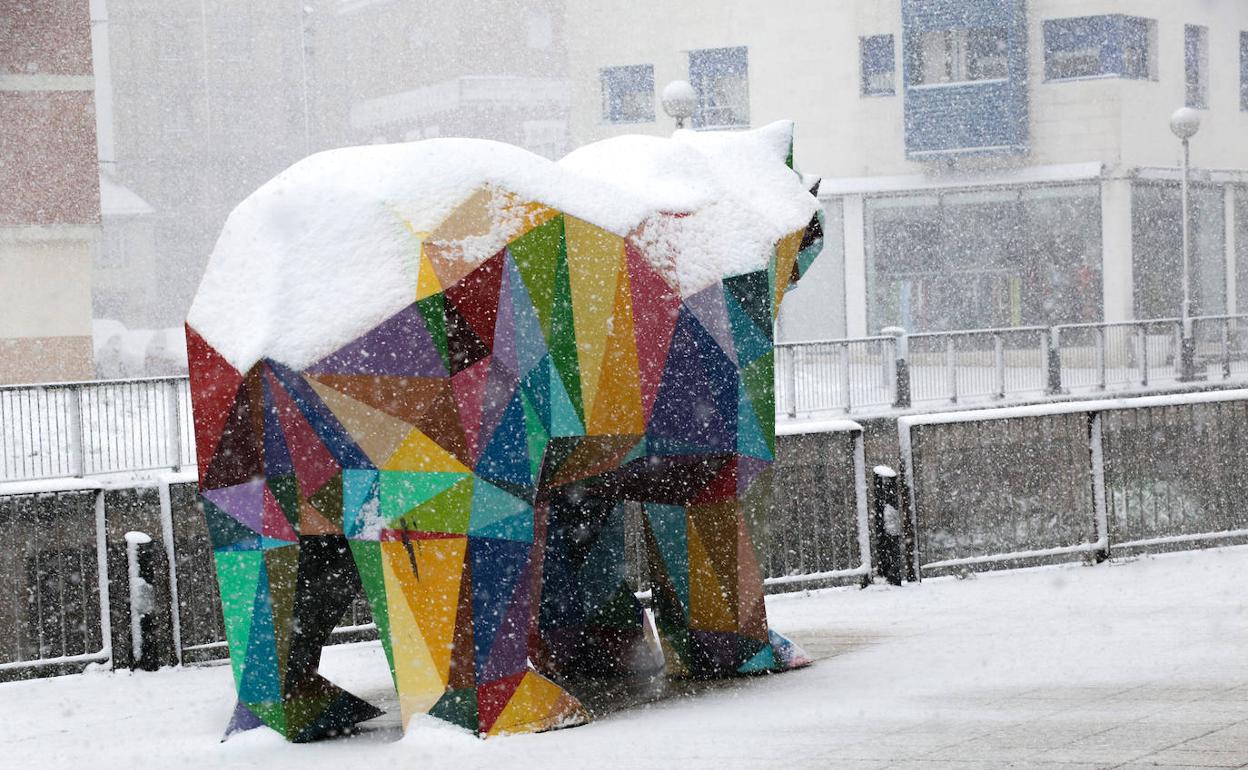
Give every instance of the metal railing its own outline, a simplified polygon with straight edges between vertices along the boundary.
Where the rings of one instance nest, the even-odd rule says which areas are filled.
[[[1182,384],[1248,381],[1248,315],[1192,318],[1193,370],[1186,377],[1181,367],[1183,326],[1179,319],[908,334],[899,329],[886,336],[775,345],[775,378],[778,414],[792,418],[831,413],[864,413],[929,406],[1043,398],[1059,394],[1082,395]],[[163,378],[0,387],[0,482],[184,467],[195,464],[193,424],[187,377]]]
[[[975,402],[1034,399],[1058,395],[1082,395],[1205,382],[1248,380],[1248,315],[1198,317],[1190,320],[1194,354],[1190,372],[1182,369],[1183,325],[1180,319],[1151,319],[1128,322],[915,333],[893,328],[892,336],[780,344],[776,346],[777,412],[790,418],[829,412],[849,413]]]
[[[168,468],[173,469],[195,464],[193,423],[188,378],[182,377],[12,386],[0,387],[0,482],[89,475]]]
[[[1082,554],[1101,561],[1113,550],[1176,547],[1198,541],[1248,540],[1248,511],[1241,503],[1248,491],[1248,437],[1241,428],[1248,416],[1248,389],[1144,397],[1127,401],[1085,401],[910,416],[897,420],[904,475],[904,500],[911,538],[910,557],[917,571],[936,571]]]

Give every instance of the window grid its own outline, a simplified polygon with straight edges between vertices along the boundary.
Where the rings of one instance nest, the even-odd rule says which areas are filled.
[[[1185,57],[1186,106],[1199,109],[1208,108],[1208,27],[1186,24],[1184,53]]]
[[[861,85],[861,93],[865,96],[895,96],[895,57],[894,36],[889,34],[864,37],[860,39]]]
[[[654,99],[654,80],[653,65],[628,65],[600,69],[602,100],[602,120],[608,123],[631,123],[650,122],[655,120]]]

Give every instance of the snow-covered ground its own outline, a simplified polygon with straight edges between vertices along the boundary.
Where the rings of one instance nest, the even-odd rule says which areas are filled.
[[[818,662],[808,670],[701,687],[667,699],[607,714],[588,726],[552,733],[481,740],[437,722],[415,722],[404,738],[390,715],[359,737],[308,745],[287,745],[273,732],[260,730],[218,742],[233,704],[229,668],[218,666],[144,673],[101,673],[0,685],[0,766],[85,768],[298,767],[302,769],[472,767],[701,767],[956,768],[1157,766],[1244,766],[1248,758],[1248,548],[1228,548],[1090,566],[1066,566],[990,574],[969,580],[941,579],[902,588],[844,589],[769,597],[772,623],[802,643]],[[329,649],[324,668],[330,678],[366,697],[392,707],[384,658],[376,642]]]

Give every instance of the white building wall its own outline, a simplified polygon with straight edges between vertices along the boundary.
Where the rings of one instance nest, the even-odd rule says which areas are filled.
[[[569,73],[572,84],[572,144],[579,144],[622,133],[668,134],[674,125],[656,101],[654,121],[625,124],[603,123],[599,68],[609,66],[653,63],[656,91],[671,80],[688,78],[688,50],[733,46],[748,46],[751,124],[760,125],[782,117],[796,120],[795,162],[803,171],[825,177],[825,190],[855,194],[824,199],[829,207],[843,206],[843,251],[846,334],[857,335],[877,331],[866,328],[866,269],[863,195],[894,194],[910,185],[960,187],[1036,178],[1076,164],[1102,164],[1103,309],[1106,321],[1132,318],[1132,236],[1130,179],[1139,167],[1177,168],[1181,149],[1168,128],[1169,115],[1185,101],[1184,24],[1200,24],[1209,27],[1209,109],[1202,110],[1203,128],[1191,145],[1195,169],[1232,169],[1248,175],[1248,113],[1240,109],[1239,33],[1248,29],[1248,3],[1244,0],[1028,0],[1029,150],[1022,156],[918,162],[905,158],[901,0],[849,0],[833,3],[803,0],[773,6],[740,0],[688,0],[675,4],[645,0],[619,5],[567,0]],[[1157,21],[1155,81],[1114,78],[1045,82],[1044,20],[1114,13],[1150,18]],[[860,93],[859,38],[879,34],[894,34],[895,96],[864,97]],[[1233,237],[1227,237],[1228,272],[1235,272]],[[794,299],[818,298],[819,290],[794,293]]]

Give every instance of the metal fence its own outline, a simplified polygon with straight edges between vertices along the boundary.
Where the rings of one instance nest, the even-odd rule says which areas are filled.
[[[183,467],[195,463],[193,423],[187,377],[128,380],[0,387],[0,481],[89,476],[107,473]]]
[[[1112,550],[1177,547],[1196,541],[1234,541],[1248,537],[1248,508],[1241,503],[1248,494],[1248,435],[1242,428],[1248,416],[1248,389],[1148,397],[1126,401],[1093,401],[912,416],[898,419],[898,433],[906,482],[903,486],[911,538],[911,557],[918,570],[936,571],[1082,554],[1103,560]]]
[[[156,593],[166,663],[193,663],[225,658],[227,651],[213,554],[202,512],[198,509],[194,473],[184,472],[152,482],[127,487],[84,480],[49,484],[49,492],[0,495],[0,535],[14,546],[0,550],[0,679],[77,671],[90,662],[127,662],[132,639],[127,618],[131,617],[124,542],[126,531],[150,532],[163,554],[163,570]],[[863,432],[858,424],[841,420],[806,434],[782,435],[777,441],[774,481],[758,480],[776,486],[775,505],[761,512],[763,529],[771,534],[761,554],[764,581],[772,590],[868,578],[871,572],[870,540],[867,530]],[[642,596],[649,592],[639,505],[626,524],[626,573]],[[361,594],[352,605],[331,638],[342,642],[376,636],[367,601]]]

